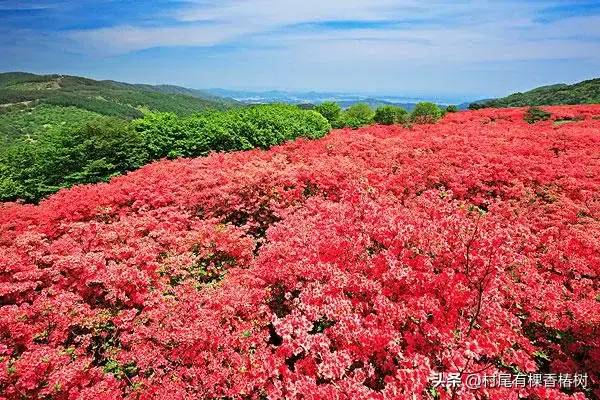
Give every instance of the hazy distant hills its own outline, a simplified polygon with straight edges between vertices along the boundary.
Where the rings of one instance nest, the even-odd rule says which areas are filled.
[[[502,98],[483,100],[479,100],[473,103],[480,107],[515,107],[528,106],[551,105],[588,104],[600,103],[600,78],[580,82],[572,85],[564,84],[557,84],[539,87],[523,93],[518,92]]]
[[[412,98],[408,97],[383,95],[379,96],[337,92],[319,92],[313,91],[305,92],[283,91],[274,90],[270,91],[254,91],[234,90],[222,89],[218,88],[216,89],[207,89],[203,91],[217,96],[231,98],[247,104],[268,103],[276,102],[294,104],[319,104],[325,101],[334,101],[344,108],[357,103],[366,103],[375,108],[382,105],[395,105],[403,107],[410,111],[419,102],[425,100],[418,98]],[[445,102],[439,101],[440,104],[446,104]]]

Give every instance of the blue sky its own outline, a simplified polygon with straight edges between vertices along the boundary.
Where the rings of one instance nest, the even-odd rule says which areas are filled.
[[[500,0],[477,1],[451,0],[420,1],[412,0],[156,0],[76,0],[0,0],[0,71],[24,70],[39,73],[68,73],[96,78],[148,83],[171,83],[195,88],[274,89],[358,92],[446,98],[459,100],[502,95],[550,83],[573,82],[600,76],[600,1]]]

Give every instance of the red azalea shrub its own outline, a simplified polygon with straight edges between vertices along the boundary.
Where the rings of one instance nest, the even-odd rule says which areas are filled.
[[[557,117],[579,116],[575,122],[556,126],[551,120],[530,125],[523,121],[524,109],[489,109],[448,114],[440,124],[413,127],[381,126],[335,131],[319,141],[301,140],[271,149],[158,162],[107,183],[64,190],[35,206],[6,203],[0,207],[0,398],[105,399],[221,399],[329,399],[528,399],[600,398],[600,119],[600,105],[543,107]],[[434,372],[523,372],[588,373],[590,387],[584,391],[561,391],[557,388],[489,389],[433,389],[429,376]]]

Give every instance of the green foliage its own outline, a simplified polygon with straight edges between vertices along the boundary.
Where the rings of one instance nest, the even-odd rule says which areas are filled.
[[[214,109],[222,110],[238,106],[237,102],[205,94],[199,91],[171,86],[134,85],[110,81],[98,81],[73,76],[53,75],[42,76],[24,73],[0,73],[0,143],[7,144],[18,138],[21,131],[19,123],[13,125],[16,111],[35,112],[41,106],[46,117],[46,123],[55,126],[69,120],[78,119],[85,123],[100,115],[127,119],[140,118],[143,114],[142,110],[148,110],[164,112],[173,112],[180,115],[189,115],[202,111]],[[35,135],[45,130],[28,129],[25,134]]]
[[[411,119],[414,123],[423,124],[435,123],[442,118],[443,114],[442,110],[435,104],[430,102],[419,102],[415,107],[415,108],[411,114]]]
[[[28,140],[18,141],[11,145],[0,149],[0,201],[17,200],[36,201],[62,188],[78,184],[105,181],[118,174],[137,168],[154,159],[165,157],[187,157],[204,155],[212,151],[226,151],[265,148],[300,137],[320,138],[332,128],[327,120],[317,112],[302,110],[292,105],[262,105],[225,111],[214,111],[188,116],[178,116],[173,113],[146,113],[143,118],[129,122],[114,118],[103,117],[84,124],[78,128],[66,127],[45,130]]]
[[[535,107],[530,107],[526,112],[524,116],[524,120],[530,124],[536,123],[536,122],[548,120],[551,116],[551,114],[539,108]]]
[[[64,107],[42,104],[35,107],[21,110],[16,110],[0,115],[0,145],[8,145],[16,140],[34,140],[39,134],[43,134],[53,130],[74,130],[79,128],[87,122],[102,117],[97,113],[74,107]]]
[[[63,93],[57,93],[47,97],[42,101],[46,104],[55,105],[65,107],[74,107],[103,115],[130,119],[141,117],[143,115],[140,110],[129,105],[119,103],[99,98],[83,98],[78,95]]]
[[[51,130],[41,135],[35,140],[13,144],[0,153],[0,200],[4,201],[20,199],[35,201],[62,188],[77,184],[104,181],[125,171],[139,167],[148,161],[144,143],[140,134],[133,130],[129,124],[121,120],[101,118],[90,122],[77,130]]]
[[[314,110],[320,113],[324,117],[332,124],[339,119],[340,115],[342,111],[340,106],[337,103],[328,101],[329,102],[324,102],[316,106],[315,106]]]
[[[468,107],[469,110],[478,110],[486,107],[485,103],[477,102],[473,102],[475,103],[470,103]]]
[[[223,112],[211,112],[181,118],[171,113],[148,113],[143,118],[133,122],[135,129],[143,135],[150,157],[154,159],[165,157],[190,157],[204,155],[211,151],[221,151],[244,150],[255,148],[267,148],[298,137],[317,138],[326,134],[332,128],[327,120],[316,111],[302,110],[292,105],[261,105],[252,107],[236,109]]]
[[[580,82],[572,85],[562,84],[552,85],[539,87],[523,93],[518,92],[503,98],[488,100],[472,104],[468,108],[475,109],[485,107],[519,107],[530,106],[553,105],[586,104],[591,104],[600,103],[600,78]]]
[[[448,105],[446,108],[446,112],[451,113],[458,112],[458,107],[455,105]]]
[[[398,124],[403,124],[408,122],[409,116],[408,112],[404,109],[400,107],[389,105],[385,105],[377,108],[375,112],[374,119],[376,123],[387,125]]]
[[[127,379],[133,377],[137,372],[138,368],[134,362],[124,364],[120,364],[119,362],[109,358],[103,368],[103,372],[112,374],[118,379]]]
[[[345,127],[358,128],[365,125],[372,123],[374,115],[373,111],[369,105],[365,103],[356,103],[351,106],[343,112],[341,114],[339,118],[334,125],[337,127]]]

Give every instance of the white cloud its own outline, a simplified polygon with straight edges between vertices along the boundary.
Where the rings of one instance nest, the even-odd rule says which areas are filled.
[[[119,26],[70,32],[69,36],[78,40],[97,51],[101,49],[111,53],[121,53],[154,47],[173,46],[211,46],[297,24],[323,21],[366,20],[388,20],[392,17],[391,10],[400,6],[411,8],[416,7],[417,1],[406,1],[381,0],[377,2],[367,2],[360,0],[332,1],[307,0],[303,1],[271,0],[231,1],[210,3],[200,2],[174,12],[171,16],[184,25],[151,27]]]
[[[409,10],[412,14],[416,11],[423,11],[427,9],[422,6],[423,2],[407,0],[381,0],[375,1],[353,0],[257,0],[250,1],[238,0],[207,3],[202,3],[186,7],[173,15],[181,21],[194,21],[215,20],[232,22],[236,21],[241,24],[267,27],[282,26],[306,22],[312,22],[338,20],[386,20],[397,15],[396,11],[400,9]]]
[[[68,35],[79,42],[89,50],[112,53],[123,53],[155,47],[184,46],[211,46],[223,43],[247,32],[243,27],[230,24],[219,24],[218,26],[212,25],[202,25],[178,27],[151,27],[121,26],[88,30],[73,31]]]
[[[534,22],[535,10],[561,3],[553,1],[532,2],[443,1],[427,2],[407,0],[381,0],[375,1],[353,0],[225,0],[221,1],[196,1],[170,14],[179,23],[169,26],[119,26],[70,32],[69,36],[89,51],[119,54],[155,47],[196,46],[206,47],[224,44],[242,44],[249,55],[248,48],[269,46],[276,51],[289,56],[317,54],[323,58],[350,61],[358,56],[380,61],[413,60],[435,63],[445,60],[459,62],[474,62],[566,58],[598,58],[600,53],[600,17],[594,16],[568,18],[548,23]],[[384,26],[379,29],[326,29],[305,24],[331,21],[388,22],[405,21],[395,26]],[[596,40],[581,40],[582,36]]]

